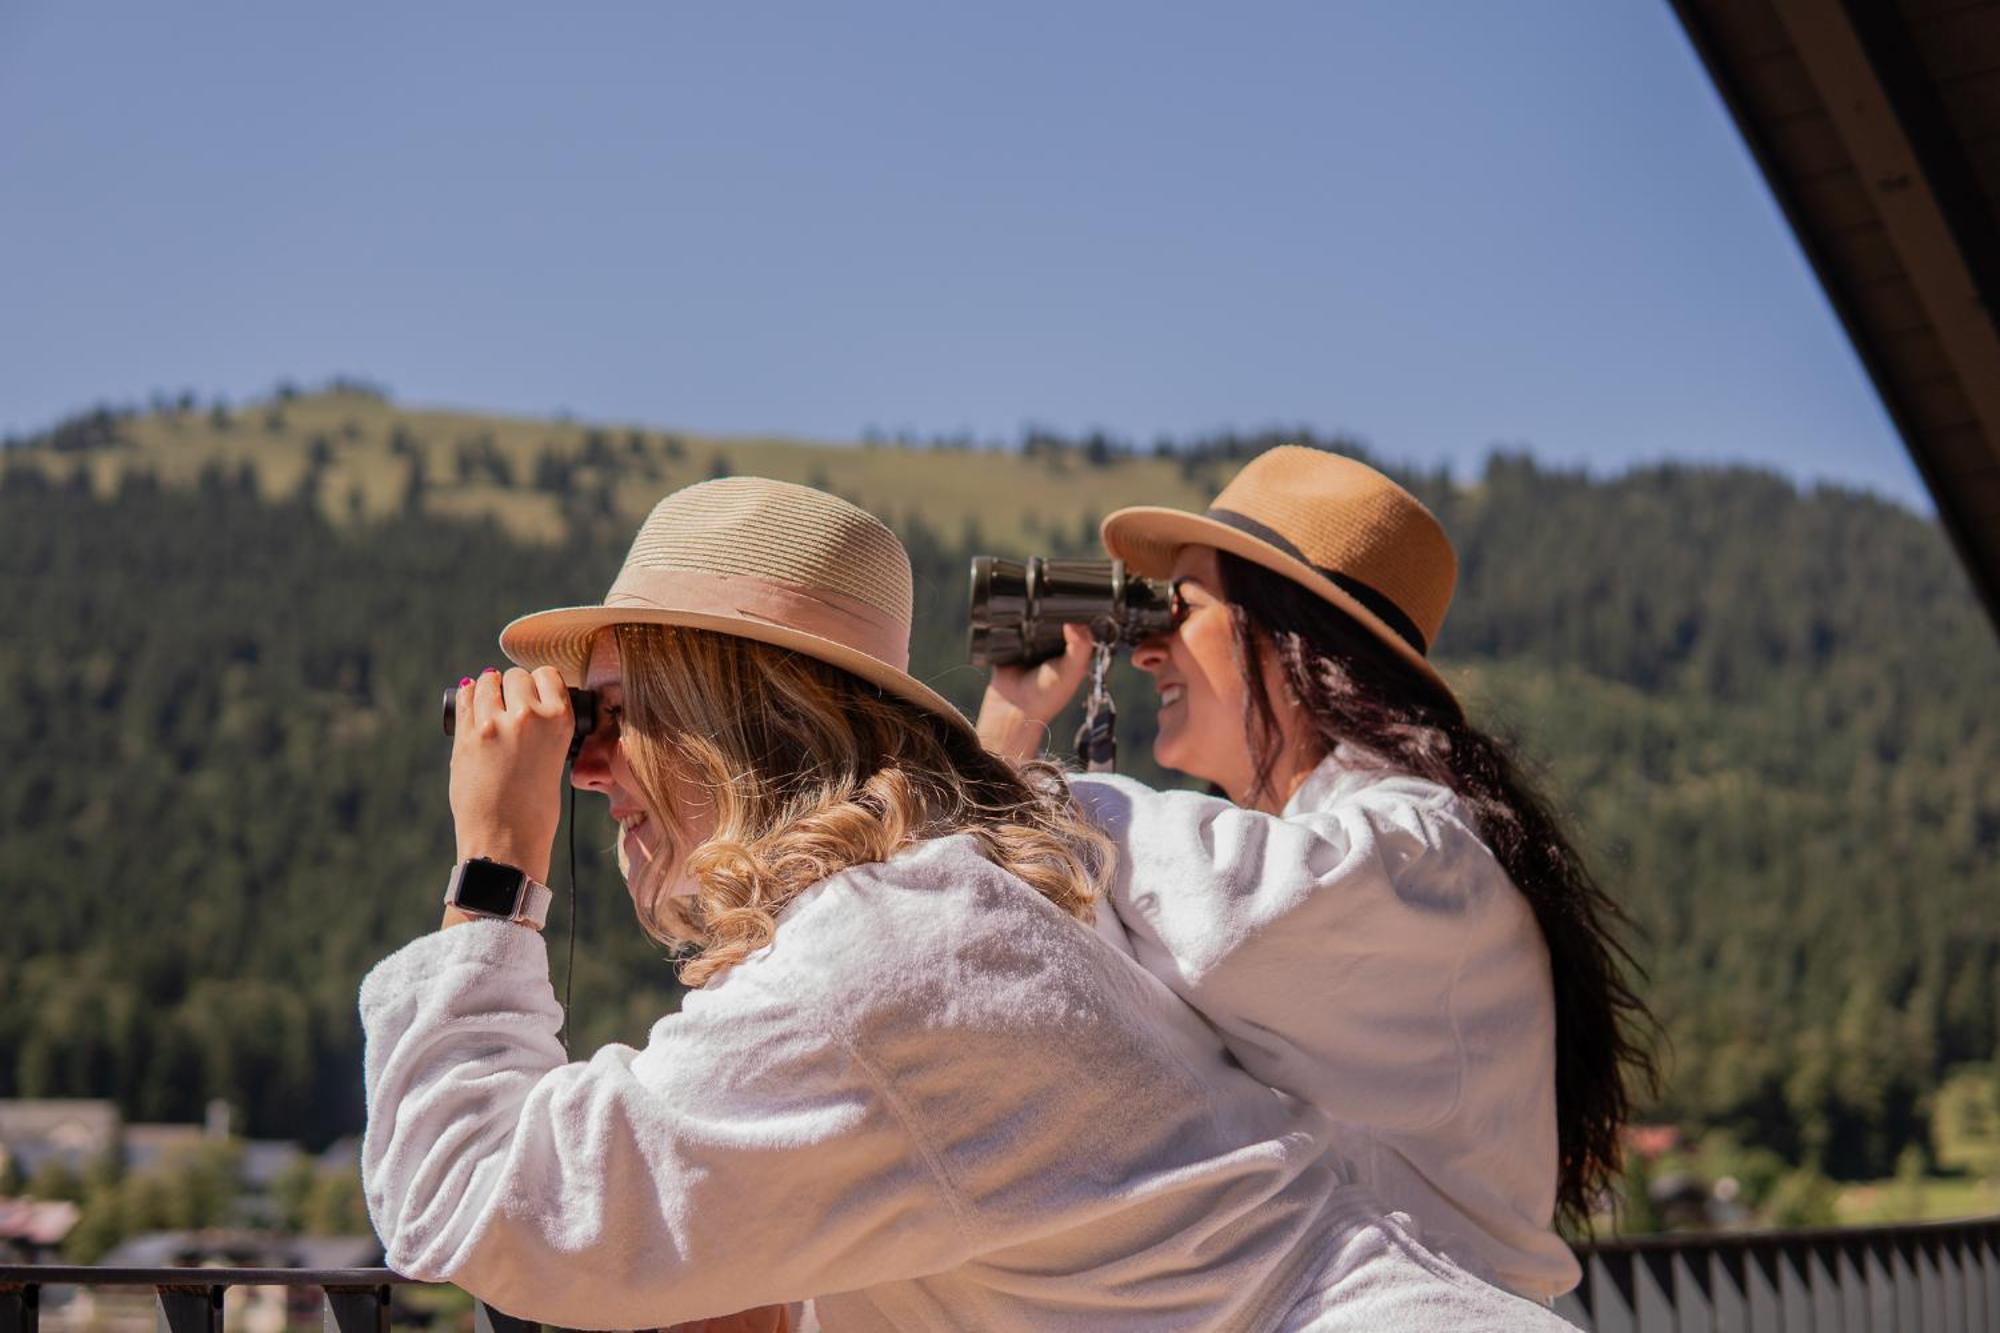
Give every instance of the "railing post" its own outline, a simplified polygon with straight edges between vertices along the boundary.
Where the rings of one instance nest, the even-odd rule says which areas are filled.
[[[1673,1316],[1667,1327],[1708,1333],[1714,1323],[1714,1306],[1712,1295],[1711,1249],[1696,1245],[1671,1253],[1671,1295]]]
[[[1918,1330],[1922,1328],[1922,1311],[1914,1244],[1908,1238],[1897,1238],[1891,1242],[1891,1267],[1895,1297],[1893,1318],[1890,1327],[1899,1330]]]
[[[219,1285],[183,1286],[162,1285],[156,1288],[158,1309],[156,1323],[157,1333],[222,1333],[224,1287]]]
[[[1712,1250],[1710,1256],[1710,1290],[1713,1328],[1718,1333],[1747,1333],[1751,1327],[1746,1279],[1747,1257],[1742,1247],[1733,1247]]]
[[[1870,1329],[1869,1286],[1864,1267],[1864,1246],[1850,1241],[1840,1241],[1832,1245],[1840,1327],[1843,1333],[1866,1333]]]
[[[1775,1248],[1760,1245],[1753,1248],[1745,1255],[1746,1301],[1749,1316],[1748,1329],[1753,1333],[1779,1333],[1785,1327],[1780,1294],[1779,1262]]]
[[[1938,1304],[1943,1308],[1944,1322],[1937,1326],[1949,1333],[1965,1333],[1968,1326],[1965,1321],[1965,1247],[1957,1233],[1937,1237],[1933,1245],[1937,1252],[1938,1278]]]
[[[1632,1279],[1633,1307],[1637,1330],[1641,1333],[1672,1333],[1674,1326],[1674,1279],[1670,1254],[1649,1249],[1632,1255]]]
[[[1779,1305],[1783,1321],[1777,1327],[1787,1330],[1815,1328],[1806,1255],[1791,1245],[1781,1245],[1774,1250],[1778,1271]]]
[[[1945,1305],[1939,1251],[1934,1238],[1919,1235],[1914,1242],[1914,1263],[1919,1301],[1919,1318],[1915,1327],[1928,1332],[1945,1329],[1944,1315]]]
[[[1837,1246],[1826,1243],[1814,1243],[1808,1247],[1802,1259],[1807,1281],[1811,1328],[1832,1331],[1844,1331],[1838,1267]]]
[[[1975,1308],[1974,1326],[1986,1328],[2000,1326],[2000,1227],[1988,1225],[1977,1230],[1971,1238],[1969,1245],[1972,1267],[1971,1288],[1978,1296],[1979,1303]]]
[[[1871,1333],[1893,1333],[1895,1326],[1895,1289],[1891,1267],[1892,1244],[1876,1237],[1863,1243],[1861,1259],[1867,1298],[1867,1321],[1861,1326]]]
[[[1624,1249],[1593,1254],[1589,1260],[1588,1274],[1592,1327],[1596,1333],[1638,1333],[1633,1286],[1634,1255]]]
[[[0,1333],[38,1333],[41,1287],[37,1283],[0,1288]]]
[[[541,1327],[538,1323],[517,1319],[491,1307],[482,1301],[475,1303],[474,1333],[540,1333]]]
[[[1970,1329],[1981,1330],[1991,1327],[1988,1323],[1981,1265],[1980,1234],[1976,1228],[1970,1228],[1955,1242],[1961,1277],[1961,1286],[1965,1326]]]
[[[388,1333],[390,1326],[391,1290],[386,1284],[366,1287],[329,1287],[324,1289],[323,1333]]]

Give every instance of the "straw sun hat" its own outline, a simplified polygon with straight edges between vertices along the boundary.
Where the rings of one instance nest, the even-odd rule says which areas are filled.
[[[692,485],[662,498],[645,521],[602,605],[549,610],[521,617],[504,628],[499,643],[509,658],[523,667],[556,666],[571,686],[581,687],[591,639],[599,631],[618,624],[659,624],[711,630],[794,650],[837,667],[970,731],[970,724],[954,706],[908,673],[913,591],[910,562],[900,541],[876,518],[848,502],[809,487],[752,477],[735,477]]]
[[[1222,490],[1204,516],[1157,506],[1116,510],[1102,522],[1101,536],[1107,551],[1143,577],[1166,578],[1180,549],[1191,544],[1226,551],[1295,581],[1341,609],[1448,694],[1450,690],[1427,658],[1446,615],[1456,581],[1457,557],[1440,523],[1415,497],[1384,475],[1356,460],[1300,446],[1281,446],[1252,459]]]

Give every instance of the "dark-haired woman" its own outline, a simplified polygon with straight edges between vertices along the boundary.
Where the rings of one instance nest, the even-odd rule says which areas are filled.
[[[1440,524],[1412,495],[1363,463],[1319,451],[1286,446],[1250,462],[1203,516],[1155,507],[1121,510],[1104,522],[1104,544],[1136,573],[1174,580],[1183,606],[1178,625],[1134,653],[1160,690],[1158,762],[1207,781],[1227,798],[1151,790],[1126,778],[1077,777],[1076,797],[1121,847],[1110,899],[1140,961],[1216,1024],[1241,1062],[1269,1085],[1318,1105],[1339,1124],[1342,1147],[1377,1193],[1422,1225],[1425,1243],[1522,1294],[1545,1302],[1576,1284],[1579,1268],[1553,1222],[1586,1217],[1618,1168],[1618,1134],[1638,1086],[1653,1077],[1644,1009],[1622,974],[1621,917],[1501,745],[1473,726],[1427,657],[1449,603],[1457,562]],[[1075,632],[1067,657],[1035,669],[997,671],[979,722],[983,740],[1011,758],[1031,754],[1083,677],[1090,643]]]

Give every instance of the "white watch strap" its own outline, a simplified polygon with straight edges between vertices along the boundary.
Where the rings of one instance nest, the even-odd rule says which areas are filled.
[[[519,910],[511,920],[529,925],[538,930],[545,927],[553,896],[552,890],[545,884],[528,877],[525,881]]]

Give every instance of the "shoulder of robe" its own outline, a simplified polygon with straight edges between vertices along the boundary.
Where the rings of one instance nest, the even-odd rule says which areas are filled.
[[[1087,948],[1094,937],[1088,924],[1070,918],[1024,882],[987,859],[969,834],[919,842],[888,860],[847,867],[808,889],[783,911],[774,941],[704,990],[720,1001],[732,988],[781,994],[791,1006],[831,1007],[840,1012],[899,1005],[913,984],[928,988],[940,978],[1015,957],[1024,948],[1063,951],[1065,943]]]
[[[1448,787],[1413,775],[1385,770],[1346,772],[1311,815],[1337,818],[1353,833],[1368,833],[1384,869],[1402,888],[1419,889],[1426,884],[1463,902],[1487,898],[1497,886],[1508,883],[1504,870],[1480,833],[1473,811],[1463,797]]]

